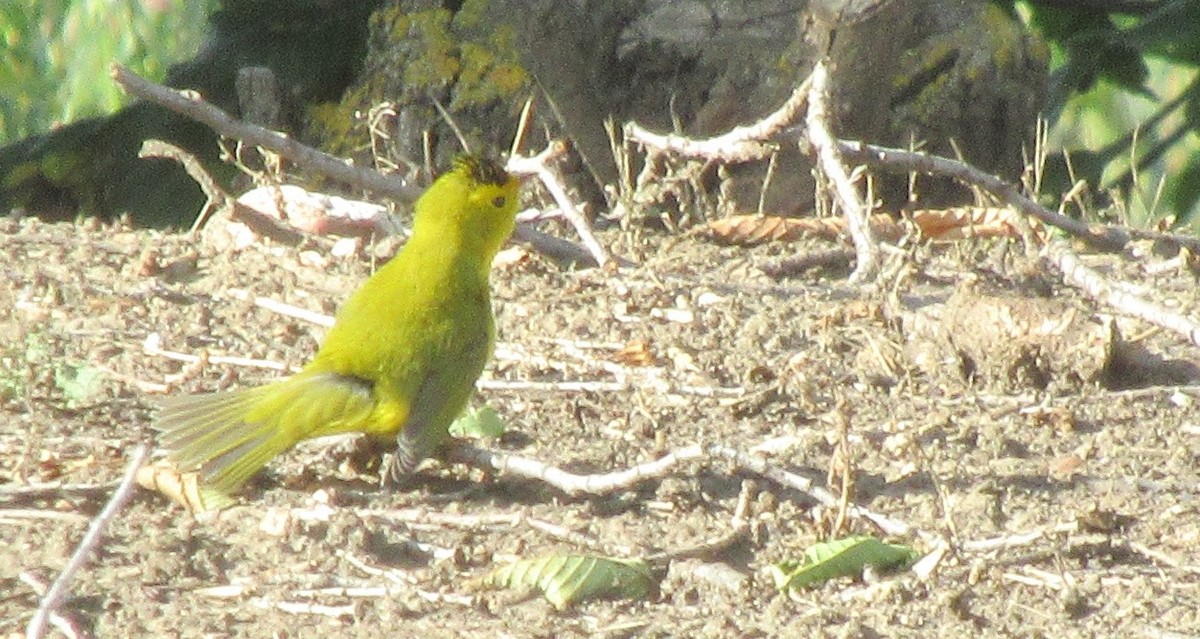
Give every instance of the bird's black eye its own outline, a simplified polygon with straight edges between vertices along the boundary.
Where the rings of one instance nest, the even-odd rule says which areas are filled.
[[[505,206],[506,202],[506,198],[503,196],[498,196],[491,201],[493,205],[498,208]]]

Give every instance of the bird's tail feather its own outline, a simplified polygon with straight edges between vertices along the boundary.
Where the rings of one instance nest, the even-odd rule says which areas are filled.
[[[183,397],[166,401],[155,427],[162,431],[159,442],[171,452],[171,458],[182,471],[199,471],[201,481],[207,487],[222,493],[231,493],[274,457],[290,448],[291,442],[280,436],[274,420],[248,422],[243,418],[262,398],[261,387],[231,392]]]

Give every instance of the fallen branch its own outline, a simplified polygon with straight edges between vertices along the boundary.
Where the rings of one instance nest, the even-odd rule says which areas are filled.
[[[516,174],[529,174],[536,175],[549,192],[563,214],[572,224],[595,264],[602,267],[609,261],[607,252],[595,237],[586,218],[578,209],[567,193],[558,174],[550,165],[550,161],[565,152],[565,145],[560,142],[553,142],[538,155],[528,158],[514,156],[509,159],[506,168]]]
[[[665,476],[681,462],[705,458],[705,453],[701,445],[692,445],[669,454],[656,460],[611,473],[588,475],[577,475],[534,459],[499,453],[466,445],[454,447],[451,453],[451,460],[474,466],[492,469],[517,476],[540,480],[572,496],[587,494],[600,495],[632,487],[648,480]]]
[[[48,622],[70,639],[81,639],[91,637],[90,633],[83,629],[80,623],[76,620],[58,612],[49,612]],[[49,584],[42,578],[27,571],[22,571],[17,577],[27,585],[39,596],[44,596],[47,592]]]
[[[995,176],[982,171],[964,162],[916,152],[838,140],[837,145],[844,158],[890,172],[903,173],[920,173],[948,176],[991,193],[1019,211],[1081,238],[1098,249],[1109,251],[1120,251],[1128,242],[1131,236],[1128,230],[1120,227],[1087,224],[1048,209],[1023,194],[1013,185]]]
[[[310,602],[274,601],[264,598],[252,600],[253,605],[261,609],[269,609],[273,608],[285,613],[300,615],[316,615],[336,619],[347,618],[352,619],[360,617],[360,607],[357,601],[341,605],[327,605]]]
[[[192,154],[179,146],[160,140],[146,140],[139,151],[138,158],[157,157],[174,160],[181,165],[188,174],[199,186],[206,197],[206,202],[190,228],[190,232],[194,233],[204,225],[209,217],[215,212],[231,205],[231,199],[202,166],[201,162]]]
[[[513,239],[531,246],[540,253],[552,259],[567,263],[574,263],[590,265],[594,258],[586,249],[571,241],[539,231],[528,226],[517,225],[513,233]]]
[[[656,153],[670,152],[685,157],[723,161],[733,163],[753,161],[768,158],[777,148],[767,140],[794,122],[800,111],[809,100],[812,77],[810,76],[799,85],[781,107],[752,125],[736,127],[722,135],[705,139],[696,139],[674,134],[657,134],[643,128],[635,122],[627,122],[622,129],[626,140],[643,146]]]
[[[208,126],[220,135],[264,148],[306,169],[320,173],[333,179],[406,202],[414,202],[424,190],[396,177],[385,175],[373,169],[355,166],[342,159],[315,149],[281,133],[236,119],[193,92],[179,91],[144,79],[120,65],[113,65],[111,72],[113,79],[130,94],[155,103]],[[541,175],[535,168],[534,172],[547,181],[547,186],[587,244],[586,255],[602,264],[607,260],[606,255],[587,227],[586,221],[562,191],[560,201],[553,182],[556,178]],[[516,238],[553,257],[568,256],[581,262],[579,250],[571,250],[573,244],[566,240],[547,241],[545,235],[526,229],[518,229],[514,234]],[[513,158],[513,166],[523,168],[538,158],[546,159],[562,151],[554,144],[533,159]],[[212,206],[211,201],[193,227],[198,227]]]
[[[1046,247],[1045,256],[1062,274],[1067,283],[1083,291],[1091,298],[1123,314],[1134,317],[1184,336],[1192,344],[1200,346],[1200,325],[1182,314],[1170,311],[1136,296],[1107,281],[1101,274],[1086,266],[1064,241],[1053,241]]]
[[[244,301],[252,301],[256,306],[283,316],[307,322],[325,328],[331,328],[334,324],[335,318],[330,315],[302,308],[263,296],[253,296],[250,292],[243,289],[231,289],[226,292],[233,298]]]
[[[18,485],[10,485],[0,486],[0,497],[11,499],[26,499],[43,498],[68,494],[82,494],[86,495],[107,492],[119,486],[119,482],[110,482],[98,484],[66,484],[59,482],[20,486]]]
[[[208,103],[195,93],[176,90],[144,79],[120,65],[112,65],[111,76],[123,89],[135,96],[151,101],[208,126],[220,135],[264,148],[304,167],[335,179],[408,202],[415,201],[422,191],[404,180],[384,175],[374,170],[353,166],[342,159],[309,147],[281,133],[235,119],[219,108]]]
[[[0,522],[8,523],[20,520],[32,520],[55,521],[74,524],[87,522],[90,518],[77,513],[52,510],[24,509],[0,509]]]
[[[161,337],[156,333],[151,333],[143,343],[143,352],[149,357],[161,357],[165,359],[192,364],[208,363],[273,370],[294,373],[299,371],[300,367],[290,367],[285,364],[275,361],[232,356],[208,355],[196,355],[163,349],[161,347]]]
[[[785,487],[800,491],[827,508],[839,508],[842,500],[809,479],[773,465],[761,458],[742,451],[718,444],[701,445],[694,444],[675,451],[658,459],[615,472],[589,475],[574,474],[541,461],[464,445],[454,446],[450,456],[452,461],[494,470],[520,477],[541,481],[569,495],[600,495],[631,488],[645,481],[665,476],[684,461],[712,458],[726,459],[741,468],[769,479]],[[915,534],[925,539],[937,539],[934,535],[922,531],[905,523],[850,503],[846,513],[852,518],[870,521],[888,535],[903,536]]]

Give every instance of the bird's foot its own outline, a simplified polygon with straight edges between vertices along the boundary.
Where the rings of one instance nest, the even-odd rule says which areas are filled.
[[[381,487],[396,489],[408,488],[412,483],[414,472],[421,460],[415,454],[404,438],[400,437],[397,442],[397,446],[386,455],[386,460],[380,474]]]
[[[379,474],[383,476],[386,465],[385,457],[391,450],[390,443],[370,437],[358,437],[339,444],[332,449],[334,455],[343,458],[339,463],[339,471],[347,475],[358,476]]]

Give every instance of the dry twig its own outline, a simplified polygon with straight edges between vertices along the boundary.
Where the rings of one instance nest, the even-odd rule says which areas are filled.
[[[227,291],[230,296],[243,301],[252,301],[256,306],[283,316],[301,320],[326,328],[331,328],[334,323],[334,317],[323,313],[316,312],[263,296],[252,296],[250,292],[242,289],[231,289]]]
[[[808,101],[812,80],[811,76],[802,82],[780,108],[752,125],[737,127],[722,135],[706,139],[694,139],[674,134],[659,134],[648,131],[635,122],[625,123],[624,132],[626,140],[643,146],[657,154],[667,152],[686,157],[734,162],[744,162],[765,159],[775,151],[775,146],[766,141],[796,120],[800,111]]]
[[[235,119],[220,109],[208,103],[194,93],[176,90],[144,79],[119,65],[114,65],[111,72],[112,78],[130,94],[156,103],[208,126],[220,135],[264,148],[298,165],[342,182],[407,202],[414,202],[423,191],[418,187],[408,184],[405,180],[383,174],[372,169],[355,166],[338,157],[330,155],[303,144],[281,133]],[[514,235],[517,239],[527,242],[540,251],[552,256],[566,256],[579,261],[580,251],[572,250],[574,245],[567,241],[556,238],[552,241],[546,236],[530,229],[518,228]],[[595,257],[598,244],[591,235],[584,222],[580,237],[591,237],[590,255]]]
[[[550,193],[564,216],[570,221],[597,266],[603,267],[609,260],[608,254],[593,234],[586,218],[578,209],[570,198],[562,184],[562,180],[551,166],[551,161],[565,152],[565,146],[560,142],[553,142],[539,154],[530,158],[516,157],[510,158],[506,168],[517,175],[528,174],[536,175]]]
[[[58,482],[21,486],[15,485],[8,485],[0,486],[0,498],[15,499],[29,499],[75,493],[82,494],[93,494],[107,492],[119,486],[119,482],[110,482],[98,484],[66,484]]]
[[[535,248],[538,252],[551,258],[565,263],[592,264],[594,258],[586,249],[571,241],[539,231],[528,226],[518,225],[513,232],[513,239],[527,244]]]
[[[1061,241],[1055,241],[1046,246],[1045,258],[1052,262],[1062,274],[1067,283],[1082,290],[1090,297],[1120,312],[1172,331],[1183,336],[1194,345],[1200,346],[1200,325],[1182,314],[1173,312],[1138,297],[1109,282],[1099,273],[1083,264],[1066,243]]]
[[[691,558],[704,559],[720,554],[749,535],[751,524],[751,504],[757,489],[754,481],[748,479],[743,481],[736,508],[731,521],[731,528],[719,536],[685,548],[652,554],[643,559],[650,563],[665,563]],[[724,571],[712,567],[714,562],[703,562],[691,567],[693,571],[704,574],[705,578],[714,577],[724,585],[728,585],[728,578],[733,577]],[[741,580],[738,584],[734,589],[740,586]]]
[[[146,140],[139,151],[138,157],[159,157],[173,160],[180,164],[188,174],[200,187],[206,197],[206,202],[190,228],[190,232],[194,233],[201,228],[213,213],[230,205],[231,199],[208,173],[197,158],[189,152],[173,144],[160,140]]]
[[[869,210],[868,204],[863,201],[847,173],[840,149],[830,130],[828,112],[826,104],[828,93],[828,74],[824,61],[818,61],[812,73],[812,88],[810,92],[807,122],[807,134],[817,154],[821,169],[833,184],[834,192],[847,219],[847,225],[855,247],[856,255],[856,267],[848,278],[850,283],[865,283],[874,277],[879,268],[879,252],[874,235],[868,222]]]
[[[1119,252],[1129,241],[1133,234],[1123,227],[1086,224],[1050,210],[1024,195],[1015,186],[963,162],[909,151],[841,141],[837,145],[847,157],[890,171],[905,172],[919,172],[949,176],[992,193],[1021,212],[1036,218],[1046,224],[1060,228],[1102,250]],[[1180,314],[1172,312],[1140,299],[1107,282],[1100,274],[1086,267],[1064,242],[1052,242],[1046,247],[1045,256],[1061,271],[1066,282],[1082,290],[1093,298],[1121,312],[1178,333],[1194,344],[1200,345],[1200,325]]]
[[[838,497],[806,478],[773,465],[761,458],[733,448],[717,444],[702,445],[695,444],[677,450],[658,459],[615,472],[590,475],[578,475],[538,460],[501,453],[466,445],[456,446],[451,453],[452,461],[509,473],[515,476],[539,480],[570,495],[598,495],[631,488],[647,480],[665,476],[684,461],[711,458],[725,459],[748,471],[755,473],[782,485],[802,492],[827,508],[838,508],[841,501]],[[916,534],[926,539],[934,539],[934,536],[905,523],[850,503],[846,510],[851,518],[867,520],[889,535],[902,536]]]
[[[43,598],[39,607],[26,628],[26,639],[36,639],[42,636],[51,615],[55,613],[65,597],[75,573],[80,569],[99,543],[103,529],[112,518],[117,514],[132,495],[137,471],[145,461],[149,453],[149,447],[143,444],[136,450],[120,484],[110,500],[92,522],[80,544]]]
[[[299,371],[300,367],[290,367],[285,364],[275,361],[232,356],[206,355],[196,355],[163,349],[161,347],[161,337],[156,333],[151,333],[143,343],[143,350],[146,355],[153,357],[161,357],[171,360],[194,364],[202,363],[223,364],[246,367],[266,369],[294,373]]]
[[[904,173],[914,172],[948,176],[991,193],[1019,211],[1081,238],[1098,248],[1104,250],[1119,251],[1129,241],[1130,235],[1127,230],[1119,227],[1097,225],[1093,226],[1047,209],[1023,194],[1013,185],[995,176],[984,172],[964,162],[917,152],[838,140],[837,145],[844,158],[891,172]]]
[[[0,522],[7,523],[19,520],[41,520],[58,521],[68,523],[81,523],[89,521],[88,517],[77,513],[54,510],[22,509],[0,509]]]
[[[78,621],[61,613],[53,611],[49,613],[49,623],[70,639],[83,639],[93,636],[82,628]],[[44,596],[48,589],[49,584],[42,578],[27,571],[23,571],[17,576],[21,581],[31,587],[38,596]]]
[[[302,166],[341,181],[409,202],[415,201],[422,191],[399,178],[386,176],[376,171],[354,166],[339,158],[309,147],[281,133],[237,120],[192,92],[179,91],[144,79],[120,65],[113,65],[111,72],[113,79],[128,92],[136,96],[156,103],[208,126],[221,135],[266,149]]]
[[[356,618],[360,616],[360,605],[356,602],[351,602],[346,604],[334,606],[309,602],[275,601],[263,598],[253,600],[252,603],[257,607],[264,609],[274,608],[289,614],[307,614],[327,617],[335,619],[346,618]]]
[[[656,460],[611,473],[590,475],[577,475],[534,459],[499,453],[466,445],[454,447],[451,460],[478,467],[488,468],[522,477],[538,479],[572,496],[587,494],[600,495],[632,487],[647,480],[664,476],[683,461],[703,458],[705,454],[701,445],[692,445],[669,454]]]

